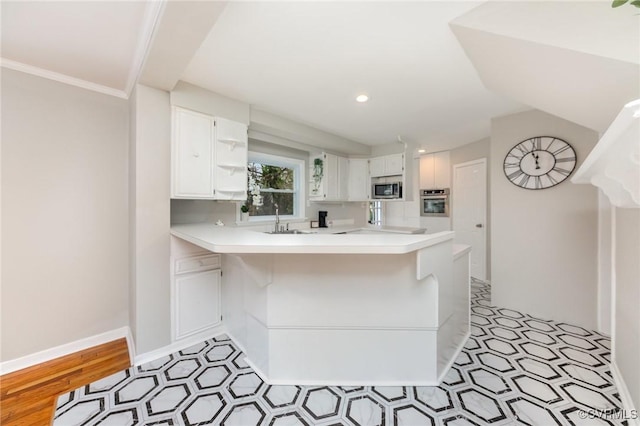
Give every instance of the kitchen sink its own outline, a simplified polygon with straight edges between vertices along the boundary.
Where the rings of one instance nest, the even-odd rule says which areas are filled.
[[[307,232],[299,230],[284,230],[280,231],[275,231],[265,232],[268,234],[309,234],[309,232]]]

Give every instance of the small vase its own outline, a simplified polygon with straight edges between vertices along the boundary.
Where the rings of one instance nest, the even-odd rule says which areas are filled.
[[[241,222],[247,222],[249,219],[249,212],[241,212],[241,218],[240,216]]]

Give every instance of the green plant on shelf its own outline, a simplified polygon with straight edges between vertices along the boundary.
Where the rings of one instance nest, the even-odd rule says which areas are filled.
[[[313,164],[313,174],[312,176],[314,184],[312,192],[316,195],[319,191],[320,185],[323,177],[323,160],[320,158],[315,158]]]

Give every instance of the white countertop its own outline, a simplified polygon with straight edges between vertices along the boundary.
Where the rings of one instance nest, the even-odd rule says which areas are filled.
[[[171,234],[207,250],[218,253],[271,253],[294,254],[306,253],[329,254],[402,254],[407,253],[453,239],[454,232],[449,231],[432,234],[403,234],[385,233],[363,234],[335,234],[335,232],[344,232],[361,229],[351,226],[328,228],[325,232],[334,232],[330,234],[323,233],[309,234],[270,234],[233,227],[222,227],[209,223],[177,225],[171,226]]]

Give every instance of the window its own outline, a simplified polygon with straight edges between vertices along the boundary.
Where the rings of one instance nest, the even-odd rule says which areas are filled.
[[[382,201],[373,201],[369,203],[369,223],[375,225],[382,225],[383,221],[383,205]]]
[[[272,219],[275,214],[275,205],[278,205],[279,215],[285,218],[295,218],[304,216],[304,194],[302,188],[304,188],[303,180],[304,161],[295,159],[260,153],[250,152],[248,162],[248,173],[249,187],[247,201],[250,217],[256,219]]]

